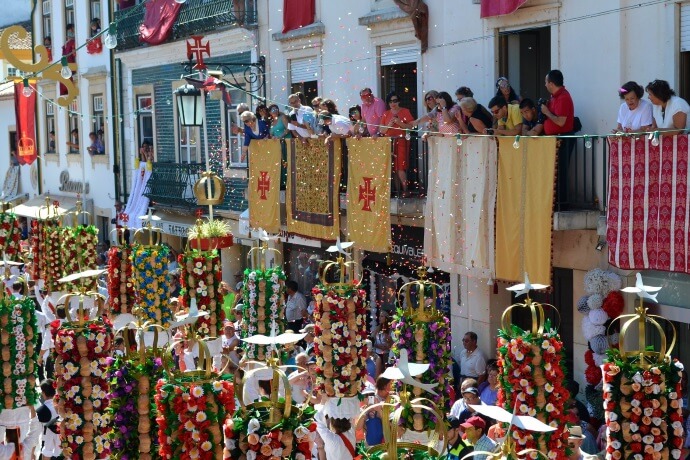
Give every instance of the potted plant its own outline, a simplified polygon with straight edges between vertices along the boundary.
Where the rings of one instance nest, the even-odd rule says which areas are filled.
[[[229,224],[225,221],[221,220],[211,220],[196,225],[189,230],[188,235],[190,247],[194,249],[206,251],[210,250],[226,248],[233,245],[233,236],[231,232]]]

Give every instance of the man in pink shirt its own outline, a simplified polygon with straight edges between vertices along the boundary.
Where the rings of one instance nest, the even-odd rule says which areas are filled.
[[[386,110],[386,105],[383,100],[374,96],[370,88],[365,88],[360,91],[360,96],[362,103],[361,107],[362,115],[367,124],[367,129],[371,136],[376,137],[380,136],[379,129],[381,118]]]

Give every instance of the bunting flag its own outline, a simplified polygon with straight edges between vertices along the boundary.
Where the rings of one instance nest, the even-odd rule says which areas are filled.
[[[287,211],[287,231],[291,233],[311,238],[333,241],[340,235],[339,216],[339,187],[341,171],[341,159],[342,151],[340,142],[329,142],[326,146],[322,139],[293,140],[288,143],[288,170],[286,203]]]
[[[252,140],[249,146],[249,181],[248,185],[249,205],[249,222],[251,228],[261,228],[271,233],[278,233],[280,229],[280,189],[281,167],[281,142],[278,138],[268,140]]]
[[[481,12],[480,17],[484,18],[512,14],[528,0],[481,0]]]
[[[488,138],[467,138],[458,149],[455,138],[433,137],[428,140],[429,152],[429,187],[425,211],[425,222],[424,249],[429,264],[442,270],[480,278],[493,277],[494,230],[495,226],[494,215],[496,195],[496,161],[497,149],[495,140]]]
[[[617,267],[628,270],[659,270],[690,273],[689,255],[690,238],[688,232],[690,227],[688,211],[690,207],[690,177],[688,173],[688,135],[660,136],[658,146],[653,146],[648,139],[623,138],[609,139],[610,154],[607,217],[607,243],[609,251],[609,263]]]
[[[347,228],[349,240],[355,242],[358,249],[383,253],[389,252],[391,248],[390,213],[391,150],[391,138],[365,138],[348,142],[348,223]]]
[[[145,13],[143,21],[139,27],[140,37],[140,41],[144,42],[151,45],[158,45],[165,42],[168,38],[177,19],[179,12],[182,7],[182,3],[179,3],[175,0],[148,0],[145,6]]]
[[[23,81],[15,82],[14,90],[16,125],[16,159],[20,165],[31,165],[37,158],[35,121],[36,99],[35,80],[30,82],[33,89],[28,97],[23,95]]]
[[[514,140],[510,138],[499,138],[498,181],[496,216],[496,278],[508,281],[522,281],[526,272],[533,283],[551,285],[551,276],[552,222],[557,142],[555,138],[524,138],[520,140],[518,150],[513,147]]]

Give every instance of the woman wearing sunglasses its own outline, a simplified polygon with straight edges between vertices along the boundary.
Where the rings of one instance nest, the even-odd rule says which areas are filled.
[[[407,193],[407,169],[409,165],[409,157],[410,143],[406,136],[407,130],[412,128],[414,118],[409,110],[400,106],[400,98],[397,93],[392,92],[388,95],[386,100],[389,106],[389,110],[384,113],[381,119],[379,131],[382,135],[393,138],[393,146],[395,181],[397,189],[402,191],[403,195]]]

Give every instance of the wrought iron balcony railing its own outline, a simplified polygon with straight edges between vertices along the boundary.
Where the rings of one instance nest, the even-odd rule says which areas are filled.
[[[169,42],[188,38],[189,36],[219,29],[257,24],[257,17],[256,0],[241,0],[237,2],[226,0],[187,0],[182,6],[177,20],[170,35]],[[144,45],[139,39],[139,28],[143,21],[145,11],[142,7],[133,12],[130,8],[115,12],[115,19],[117,23],[118,44],[117,50],[129,49]]]
[[[205,165],[201,163],[184,164],[168,163],[154,163],[152,173],[149,179],[144,193],[153,203],[173,207],[192,208],[197,205],[197,200],[193,193],[193,186],[199,178],[199,174],[205,169]]]

